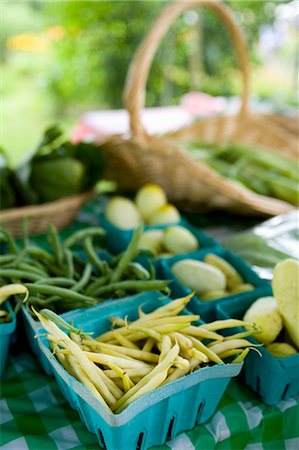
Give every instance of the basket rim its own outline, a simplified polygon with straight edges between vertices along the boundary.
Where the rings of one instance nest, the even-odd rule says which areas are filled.
[[[85,201],[92,197],[95,193],[94,189],[77,194],[69,196],[50,202],[43,203],[38,205],[29,205],[5,209],[0,212],[0,222],[5,221],[17,219],[22,217],[25,215],[29,217],[46,214],[51,211],[55,210],[59,208],[71,206],[72,207]]]

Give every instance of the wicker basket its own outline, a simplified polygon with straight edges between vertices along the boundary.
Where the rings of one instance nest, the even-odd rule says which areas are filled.
[[[105,177],[117,181],[120,191],[135,191],[145,183],[152,182],[159,184],[166,192],[171,201],[199,210],[203,207],[211,209],[226,209],[245,214],[262,214],[277,215],[288,211],[294,207],[283,201],[259,195],[222,177],[212,169],[200,162],[196,162],[183,151],[175,141],[175,137],[190,140],[200,139],[201,141],[223,143],[231,141],[268,148],[278,151],[284,151],[292,158],[298,158],[298,143],[296,136],[260,115],[254,115],[248,112],[247,105],[249,90],[249,69],[246,46],[242,32],[236,24],[229,9],[215,0],[178,0],[167,5],[158,18],[136,52],[129,68],[124,94],[125,105],[129,113],[131,134],[129,138],[119,135],[113,136],[104,144],[107,155],[107,169]],[[150,136],[142,126],[141,111],[144,104],[146,83],[151,63],[160,42],[174,20],[184,11],[195,6],[207,7],[216,13],[229,29],[238,58],[243,86],[241,109],[238,114],[208,119],[163,136]]]
[[[18,237],[22,236],[23,230],[23,224],[26,219],[26,221],[28,232],[31,235],[42,233],[47,231],[50,223],[60,229],[69,225],[73,222],[74,218],[84,203],[88,201],[94,194],[93,190],[84,193],[67,197],[65,198],[39,205],[28,206],[15,208],[10,208],[0,212],[0,225],[9,231],[13,236]]]

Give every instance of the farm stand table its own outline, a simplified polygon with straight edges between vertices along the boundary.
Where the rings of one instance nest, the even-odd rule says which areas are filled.
[[[78,413],[71,408],[62,396],[54,378],[45,375],[33,355],[29,351],[21,321],[19,319],[17,336],[12,344],[5,376],[1,381],[0,420],[0,448],[4,450],[97,449],[98,445],[95,435],[89,433],[81,421]],[[180,435],[163,445],[158,449],[193,450],[231,449],[262,450],[297,450],[299,446],[299,399],[295,398],[281,402],[275,406],[267,406],[239,380],[232,380],[212,418],[208,422]],[[98,217],[101,210],[101,201],[96,196],[82,211],[72,229],[86,225],[98,225]],[[214,235],[217,239],[217,226],[221,235],[227,235],[225,224],[229,218],[224,216],[215,223],[215,215],[210,216],[197,217],[197,224],[209,230],[209,219],[214,225]],[[252,219],[250,224],[246,218],[246,225],[239,221],[235,226],[231,217],[229,225],[230,232],[253,225],[256,220]],[[64,230],[62,234],[67,234],[68,230]]]

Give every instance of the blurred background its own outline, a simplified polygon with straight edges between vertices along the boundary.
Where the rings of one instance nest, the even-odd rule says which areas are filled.
[[[45,127],[52,123],[60,123],[70,134],[85,111],[118,109],[123,107],[122,94],[127,69],[135,50],[166,1],[59,1],[11,0],[2,5],[2,22],[0,27],[1,115],[0,144],[8,153],[11,164],[16,165],[22,156],[37,142]],[[177,21],[160,46],[150,73],[147,106],[167,106],[180,104],[183,95],[191,91],[199,91],[215,96],[233,97],[239,94],[241,89],[234,53],[228,33],[214,14],[198,9],[188,11]],[[245,31],[248,42],[251,64],[251,96],[258,101],[269,103],[275,111],[298,107],[298,65],[299,1],[266,1],[226,0],[227,4],[235,10],[236,18]]]

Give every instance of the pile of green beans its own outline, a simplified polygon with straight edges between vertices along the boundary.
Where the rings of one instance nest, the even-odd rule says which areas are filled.
[[[160,290],[167,293],[169,280],[156,280],[154,268],[149,261],[147,269],[134,260],[142,254],[148,254],[148,250],[139,247],[139,243],[143,230],[142,225],[137,228],[127,249],[122,253],[114,257],[107,254],[107,258],[101,258],[98,253],[99,248],[95,242],[95,238],[104,238],[105,232],[101,227],[91,227],[74,232],[71,236],[62,241],[56,228],[50,224],[47,236],[49,251],[32,243],[25,236],[21,248],[8,231],[0,229],[0,244],[5,250],[0,256],[0,286],[12,283],[22,283],[29,291],[29,297],[26,304],[30,312],[32,304],[38,309],[46,307],[58,313],[78,308],[93,306],[108,299],[122,297],[138,292],[152,290]],[[20,307],[23,299],[16,297],[16,312]],[[80,244],[83,249],[80,253],[74,250]]]
[[[208,144],[200,142],[185,143],[181,142],[180,144],[190,155],[194,159],[209,166],[222,176],[243,186],[261,195],[272,197],[285,201],[295,206],[299,206],[298,185],[299,179],[297,166],[292,159],[282,153],[280,154],[272,150],[245,146],[235,143],[228,143],[224,146],[220,146],[216,144]]]

